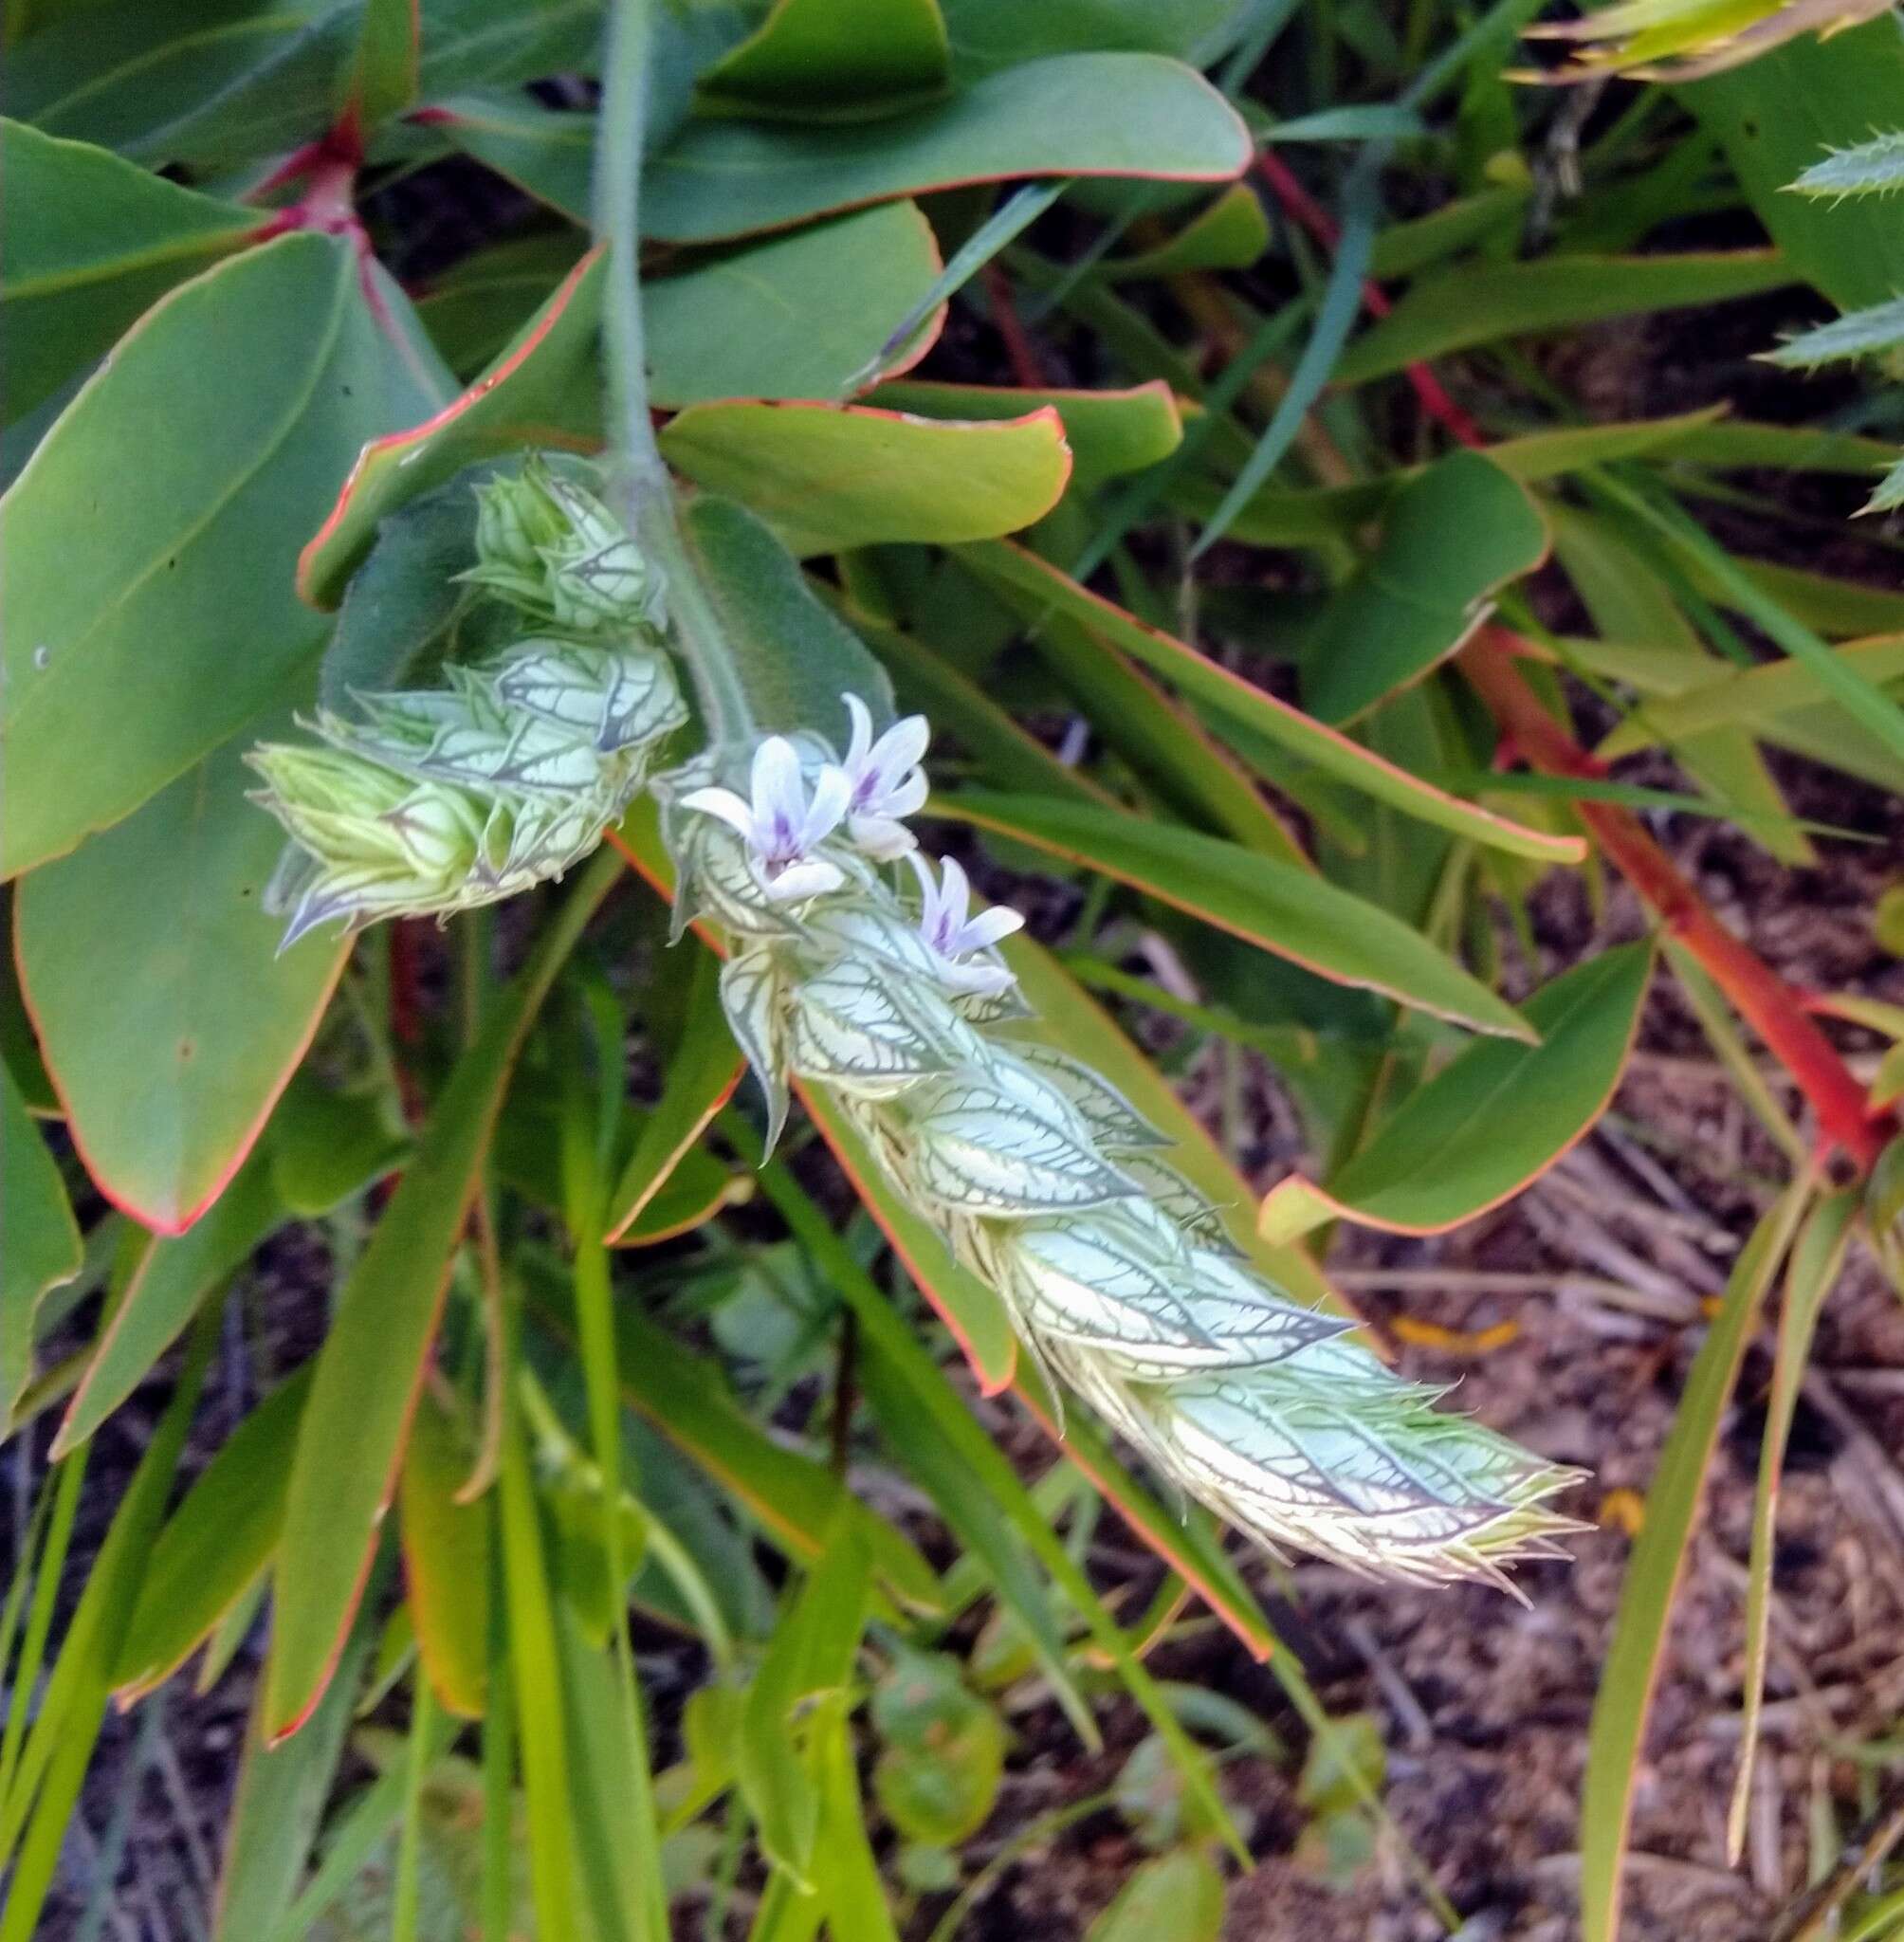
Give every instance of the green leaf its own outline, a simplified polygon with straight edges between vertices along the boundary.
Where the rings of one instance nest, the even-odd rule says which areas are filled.
[[[165,1681],[218,1626],[267,1564],[281,1532],[293,1448],[310,1386],[308,1363],[249,1413],[198,1477],[157,1536],[144,1572],[136,1607],[115,1661],[112,1681],[123,1707]]]
[[[295,1731],[323,1695],[357,1606],[380,1521],[395,1488],[408,1428],[425,1373],[452,1264],[509,1076],[534,1017],[578,933],[615,880],[619,863],[607,852],[584,872],[522,973],[492,1003],[476,1040],[459,1059],[384,1216],[338,1295],[329,1335],[319,1354],[291,1479],[284,1540],[276,1562],[274,1636],[265,1676],[267,1735],[273,1742]]]
[[[1861,1196],[1855,1185],[1819,1201],[1797,1238],[1788,1264],[1756,1485],[1748,1560],[1741,1752],[1728,1821],[1728,1860],[1736,1867],[1744,1850],[1769,1640],[1770,1605],[1779,1493],[1787,1442],[1821,1308],[1837,1281],[1850,1243]]]
[[[1579,862],[1584,852],[1578,839],[1558,837],[1514,823],[1434,789],[1180,642],[1096,595],[1022,547],[992,542],[963,548],[959,557],[986,583],[1027,592],[1049,605],[1069,613],[1117,648],[1155,669],[1189,699],[1270,738],[1318,770],[1419,818],[1492,847],[1546,862]]]
[[[1395,374],[1412,362],[1430,360],[1498,339],[1548,332],[1594,321],[1683,307],[1705,306],[1786,285],[1799,272],[1776,250],[1742,250],[1701,254],[1641,256],[1556,255],[1526,262],[1466,265],[1409,289],[1387,315],[1352,344],[1334,370],[1337,383],[1352,386]]]
[[[862,1524],[878,1576],[892,1595],[917,1610],[937,1610],[943,1602],[937,1577],[921,1554],[897,1530],[857,1501],[826,1468],[765,1435],[725,1393],[713,1365],[683,1347],[626,1302],[614,1310],[616,1366],[623,1399],[747,1509],[780,1547],[800,1559],[817,1558],[842,1505]],[[540,1318],[572,1338],[575,1327],[540,1284],[531,1284],[530,1294]]]
[[[681,1034],[666,1065],[662,1096],[643,1122],[636,1145],[609,1201],[605,1239],[612,1245],[624,1243],[687,1155],[692,1150],[735,1090],[743,1061],[723,1016],[720,998],[717,963],[709,957],[697,958]]]
[[[862,641],[816,597],[790,554],[766,525],[744,508],[709,493],[692,499],[682,517],[683,536],[718,618],[759,731],[788,734],[806,729],[828,735],[842,745],[849,724],[840,697],[852,692],[865,700],[877,722],[892,716],[891,685]]]
[[[56,139],[11,120],[0,122],[0,168],[8,184],[0,229],[0,326],[10,348],[5,376],[7,422],[10,423],[103,354],[156,299],[217,258],[242,247],[260,229],[259,212],[193,192],[88,144]]]
[[[870,1561],[860,1532],[843,1520],[830,1534],[824,1549],[778,1623],[745,1700],[736,1750],[737,1778],[758,1825],[761,1850],[807,1889],[821,1805],[797,1750],[795,1716],[814,1700],[843,1688],[850,1678],[869,1613]]]
[[[643,280],[645,324],[652,402],[674,408],[726,397],[837,399],[874,359],[943,267],[931,227],[916,204],[901,199],[712,256],[674,274]],[[935,343],[943,320],[943,306],[907,346],[904,365],[918,361]]]
[[[993,73],[943,103],[870,121],[815,129],[723,121],[693,122],[645,172],[645,229],[656,241],[705,242],[790,225],[811,216],[957,184],[1037,175],[1132,176],[1217,181],[1236,177],[1249,161],[1248,133],[1222,98],[1190,68],[1152,55],[1092,52],[1053,56]]]
[[[288,1214],[301,1218],[316,1218],[352,1199],[383,1177],[399,1169],[410,1150],[409,1133],[398,1123],[400,1109],[392,1090],[373,1092],[331,1090],[306,1066],[294,1074],[273,1114],[269,1130],[272,1182]]]
[[[777,0],[760,27],[700,76],[696,103],[701,112],[821,119],[833,113],[854,119],[942,88],[949,69],[946,29],[935,0]]]
[[[451,1415],[438,1396],[425,1386],[412,1422],[401,1475],[399,1501],[406,1588],[422,1666],[437,1699],[447,1711],[462,1718],[481,1718],[486,1704],[489,1640],[490,1507],[486,1497],[461,1503],[458,1494],[470,1471],[470,1455]]]
[[[1040,797],[1016,797],[969,791],[935,799],[930,811],[1005,835],[1101,871],[1335,982],[1369,989],[1485,1033],[1531,1041],[1536,1035],[1513,1010],[1401,920],[1309,873],[1217,838],[1158,822]]]
[[[1165,243],[1137,254],[1110,258],[1100,265],[1097,273],[1108,281],[1163,278],[1192,271],[1248,268],[1270,247],[1271,230],[1263,204],[1254,191],[1240,183],[1230,187]]]
[[[0,1264],[0,1436],[5,1434],[11,1411],[32,1373],[36,1313],[47,1291],[74,1279],[83,1263],[83,1247],[57,1165],[41,1138],[9,1070],[0,1063],[0,1227],[7,1238]]]
[[[363,448],[321,525],[298,559],[297,589],[303,599],[320,607],[336,607],[354,570],[370,549],[381,519],[482,459],[533,445],[591,443],[599,427],[596,349],[602,288],[600,250],[585,256],[489,368],[460,396],[412,429],[379,437]]]
[[[1166,1935],[1170,1942],[1216,1942],[1222,1929],[1226,1897],[1222,1876],[1209,1857],[1195,1848],[1185,1847],[1144,1862],[1087,1931],[1087,1942],[1156,1942]]]
[[[503,350],[584,254],[586,241],[573,229],[532,233],[474,251],[431,282],[415,302],[416,315],[449,367],[462,382],[473,377]]]
[[[1904,289],[1904,237],[1893,208],[1879,195],[1846,204],[1788,192],[1808,168],[1824,160],[1834,147],[1861,142],[1895,126],[1904,96],[1904,41],[1888,16],[1826,36],[1795,38],[1734,70],[1675,90],[1710,136],[1716,137],[1753,210],[1783,252],[1793,276],[1804,279],[1846,311],[1889,300]]]
[[[1205,67],[1232,45],[1237,32],[1238,8],[1230,0],[1043,0],[1030,8],[1020,0],[942,0],[958,80],[1073,50],[1112,48],[1169,55]]]
[[[545,108],[521,93],[465,94],[433,102],[416,118],[461,151],[578,226],[588,228],[597,118],[594,113]]]
[[[360,296],[355,252],[334,238],[300,233],[232,258],[161,300],[63,414],[8,493],[0,531],[0,570],[10,590],[0,734],[9,771],[0,865],[9,875],[58,855],[128,814],[283,693],[321,638],[322,624],[292,597],[289,566],[365,438],[416,415],[428,403]],[[140,449],[137,466],[122,463],[130,439]]]
[[[265,1686],[260,1681],[244,1734],[243,1752],[221,1873],[213,1924],[214,1942],[254,1942],[277,1934],[277,1921],[290,1906],[302,1881],[352,1720],[363,1672],[379,1629],[367,1621],[358,1625],[344,1651],[338,1673],[316,1713],[294,1738],[276,1747],[267,1745],[264,1729],[266,1713]]]
[[[1521,1010],[1542,1038],[1531,1048],[1496,1040],[1473,1043],[1383,1120],[1371,1140],[1332,1176],[1326,1191],[1294,1173],[1281,1181],[1263,1202],[1257,1226],[1266,1239],[1282,1244],[1337,1217],[1394,1233],[1427,1234],[1445,1231],[1510,1198],[1545,1171],[1591,1127],[1614,1093],[1630,1049],[1653,964],[1650,945],[1636,943],[1602,953],[1555,979],[1526,1001]]]
[[[1804,662],[1783,658],[1746,669],[1728,669],[1712,679],[1661,698],[1649,698],[1643,710],[1635,710],[1600,743],[1597,753],[1607,760],[1661,742],[1670,744],[1715,727],[1742,726],[1761,735],[1772,732],[1784,717],[1832,699],[1814,669]],[[1831,650],[1835,658],[1853,666],[1871,685],[1883,687],[1904,677],[1904,633],[1841,645]]]
[[[1347,585],[1332,597],[1303,649],[1303,700],[1325,722],[1341,724],[1364,712],[1451,654],[1486,616],[1499,589],[1541,565],[1548,550],[1548,530],[1524,487],[1482,455],[1460,450],[1430,466],[1400,490],[1386,505],[1380,542]]]
[[[207,1216],[187,1234],[174,1239],[146,1238],[123,1295],[97,1345],[53,1444],[53,1456],[60,1456],[82,1444],[146,1377],[210,1293],[247,1260],[286,1216],[274,1186],[269,1156],[260,1151],[239,1173]]]
[[[663,455],[672,467],[710,490],[741,501],[770,522],[796,552],[809,554],[890,541],[945,544],[997,537],[1031,525],[1056,504],[1070,476],[1071,459],[1058,412],[1048,407],[1013,419],[952,424],[861,406],[734,401],[692,405],[673,417],[659,436]]]
[[[7,51],[6,112],[35,123],[49,134],[132,151],[149,136],[271,57],[297,35],[304,23],[294,10],[262,10],[249,0],[118,0],[114,3],[65,10]]]
[[[1770,1280],[1813,1192],[1808,1179],[1794,1185],[1762,1220],[1737,1257],[1715,1319],[1695,1358],[1647,1493],[1643,1523],[1628,1566],[1590,1722],[1580,1823],[1582,1931],[1585,1942],[1616,1942],[1620,1927],[1620,1895],[1634,1797],[1644,1750],[1644,1734],[1667,1629],[1724,1410]]]
[[[110,1688],[110,1675],[132,1611],[197,1403],[214,1337],[203,1328],[193,1343],[169,1402],[117,1505],[104,1540],[89,1563],[56,1663],[37,1696],[36,1712],[0,1811],[0,1854],[11,1863],[7,1898],[0,1906],[0,1942],[28,1942],[43,1933],[38,1921],[91,1761]]]
[[[1167,384],[1158,379],[1125,390],[1089,391],[982,387],[932,381],[897,380],[882,383],[867,401],[874,405],[934,419],[973,421],[1019,418],[1028,412],[1049,406],[1058,412],[1074,462],[1074,484],[1088,486],[1115,476],[1142,470],[1166,458],[1183,439],[1183,423],[1177,398]]]
[[[79,852],[35,870],[16,891],[16,938],[23,987],[79,1153],[106,1198],[160,1234],[182,1234],[217,1200],[257,1141],[282,1090],[308,1047],[348,951],[348,941],[323,936],[280,955],[281,923],[263,910],[263,893],[284,846],[281,832],[246,797],[242,758],[253,736],[247,729]],[[137,978],[101,979],[97,967],[116,960],[138,966]]]
[[[421,0],[365,0],[343,111],[351,125],[360,132],[375,131],[415,101],[420,76]]]

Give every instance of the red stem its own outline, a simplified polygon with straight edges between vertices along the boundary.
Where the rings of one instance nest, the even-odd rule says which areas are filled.
[[[1273,152],[1265,148],[1257,155],[1255,169],[1285,211],[1327,247],[1334,248],[1339,239],[1339,227]],[[1405,374],[1424,411],[1465,448],[1479,449],[1486,443],[1477,422],[1455,403],[1429,366],[1416,361],[1405,366]],[[1361,288],[1364,305],[1373,317],[1386,317],[1392,307],[1382,288],[1371,279],[1364,279]]]
[[[1020,388],[1034,390],[1046,389],[1049,383],[1036,349],[1015,308],[1008,281],[1000,266],[994,262],[986,264],[981,273],[994,321],[1003,340],[1012,369]]]
[[[1787,1071],[1817,1114],[1822,1134],[1867,1171],[1886,1141],[1887,1129],[1869,1111],[1866,1091],[1807,1013],[1803,998],[1714,917],[1690,883],[1631,812],[1615,804],[1582,799],[1573,807],[1601,848],[1657,915],[1665,930],[1697,961]],[[1536,768],[1553,776],[1600,780],[1609,766],[1578,745],[1544,706],[1513,664],[1527,644],[1505,629],[1481,629],[1457,657],[1461,670],[1491,711],[1513,750]]]

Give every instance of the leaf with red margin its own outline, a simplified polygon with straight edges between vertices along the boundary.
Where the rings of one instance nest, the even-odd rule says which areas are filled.
[[[963,547],[959,557],[982,581],[1036,596],[1071,614],[1115,646],[1156,670],[1191,701],[1207,705],[1215,723],[1226,717],[1269,737],[1322,772],[1416,817],[1487,846],[1545,863],[1579,864],[1586,855],[1583,839],[1540,832],[1443,793],[1217,664],[1201,653],[1081,586],[1060,570],[1015,543],[988,541]]]
[[[1168,383],[1159,378],[1122,390],[1019,389],[903,379],[892,372],[866,400],[870,404],[936,419],[974,421],[1018,417],[1033,408],[1050,406],[1058,412],[1073,456],[1077,482],[1085,485],[1144,469],[1168,456],[1181,443],[1183,428],[1181,405]]]
[[[1525,1002],[1523,1013],[1543,1036],[1535,1047],[1491,1040],[1472,1044],[1398,1108],[1324,1189],[1294,1174],[1281,1182],[1263,1200],[1256,1226],[1264,1239],[1283,1244],[1335,1218],[1393,1233],[1422,1235],[1445,1232],[1512,1198],[1553,1164],[1591,1128],[1611,1099],[1630,1052],[1652,969],[1652,945],[1638,943],[1602,953],[1554,980]]]
[[[1013,419],[949,423],[861,406],[806,402],[726,401],[692,406],[677,414],[660,433],[661,449],[670,466],[706,488],[743,503],[772,524],[793,551],[811,555],[885,542],[948,544],[1003,535],[1030,525],[1056,505],[1070,478],[1071,460],[1059,412],[1049,406]]]
[[[1516,1039],[1531,1039],[1532,1031],[1511,1007],[1400,918],[1320,877],[1220,838],[1158,821],[1052,798],[964,791],[933,799],[926,813],[976,825],[1097,870],[1334,982],[1373,991],[1478,1031]]]
[[[643,1121],[634,1149],[611,1199],[605,1242],[622,1245],[736,1090],[743,1062],[722,1011],[716,966],[705,959],[695,967],[682,1034],[668,1061],[662,1095]]]
[[[263,893],[284,845],[278,825],[246,799],[243,757],[260,733],[254,722],[122,821],[22,880],[16,892],[15,944],[21,988],[75,1145],[93,1181],[111,1202],[160,1235],[181,1235],[215,1201],[250,1151],[310,1042],[349,950],[346,941],[315,935],[280,956],[281,923],[262,909]]]
[[[307,1719],[330,1682],[362,1594],[383,1515],[392,1498],[459,1242],[476,1193],[504,1092],[530,1026],[584,925],[616,880],[613,859],[598,857],[587,870],[538,944],[532,960],[489,1008],[478,1036],[459,1059],[383,1216],[338,1296],[330,1330],[317,1358],[312,1391],[302,1421],[274,1575],[274,1631],[265,1676],[265,1731],[274,1744]]]
[[[8,776],[0,811],[0,868],[11,875],[62,855],[134,811],[258,714],[289,695],[324,632],[289,585],[297,551],[364,441],[429,409],[394,286],[362,278],[357,253],[343,240],[305,230],[239,253],[170,293],[144,315],[64,411],[8,491],[0,522],[0,580],[9,592],[0,689],[0,752]]]
[[[840,398],[879,355],[943,269],[932,226],[915,203],[902,199],[755,241],[746,247],[705,254],[687,268],[643,280],[644,320],[653,404],[675,408],[717,398]],[[942,302],[909,340],[895,369],[910,369],[938,342],[947,309]],[[1031,399],[999,415],[1017,415],[1040,400]]]
[[[704,243],[791,225],[806,219],[898,196],[1025,176],[1104,176],[1194,181],[1235,180],[1249,164],[1253,146],[1246,127],[1216,89],[1182,63],[1149,54],[1087,51],[1027,62],[995,72],[943,101],[870,121],[817,126],[705,120],[693,122],[644,172],[645,229],[656,241]]]
[[[591,449],[600,443],[595,351],[600,321],[603,251],[597,247],[579,262],[498,358],[467,390],[419,426],[374,440],[363,448],[332,511],[299,557],[297,585],[299,595],[313,607],[335,608],[385,515],[483,458],[528,447]]]

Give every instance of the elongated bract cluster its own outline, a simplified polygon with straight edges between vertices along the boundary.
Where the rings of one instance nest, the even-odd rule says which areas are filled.
[[[465,577],[514,611],[522,635],[474,666],[449,665],[443,687],[356,695],[353,717],[322,710],[312,723],[319,744],[263,744],[248,759],[266,785],[256,797],[293,838],[267,895],[269,907],[289,917],[285,944],[331,918],[354,929],[393,914],[446,915],[504,898],[561,873],[593,850],[642,784],[654,748],[687,718],[672,662],[660,644],[661,593],[627,532],[584,486],[532,461],[520,473],[478,486],[477,565]]]
[[[767,1095],[771,1135],[778,1135],[794,1076],[830,1088],[901,1193],[1004,1301],[1029,1350],[1184,1489],[1271,1546],[1291,1546],[1358,1568],[1434,1581],[1501,1576],[1502,1564],[1547,1552],[1566,1523],[1542,1507],[1572,1475],[1465,1418],[1434,1409],[1435,1393],[1399,1380],[1347,1336],[1344,1320],[1288,1299],[1241,1259],[1217,1209],[1158,1154],[1167,1144],[1102,1076],[1014,1025],[1027,1015],[997,946],[1021,921],[1007,910],[972,914],[964,873],[950,860],[935,874],[902,821],[923,799],[926,724],[915,716],[873,740],[869,709],[844,697],[853,734],[843,756],[815,738],[764,740],[752,751],[712,751],[655,783],[680,879],[676,921],[712,920],[733,940],[721,988],[729,1021]]]

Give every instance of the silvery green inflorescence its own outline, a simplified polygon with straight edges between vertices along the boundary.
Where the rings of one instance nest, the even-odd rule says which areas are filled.
[[[672,662],[662,647],[662,592],[624,529],[587,488],[532,460],[517,474],[478,486],[477,565],[464,577],[505,604],[522,623],[523,635],[474,666],[449,665],[443,688],[357,695],[354,720],[324,710],[310,724],[322,745],[264,744],[247,758],[266,785],[254,797],[279,819],[293,841],[267,894],[267,907],[290,917],[284,944],[333,918],[355,929],[392,914],[448,914],[507,897],[561,873],[595,849],[644,781],[654,748],[687,718]]]
[[[1182,1488],[1263,1542],[1417,1580],[1492,1579],[1513,1559],[1546,1554],[1569,1523],[1542,1507],[1574,1475],[1435,1404],[1436,1392],[1397,1380],[1329,1314],[1293,1302],[1243,1262],[1214,1205],[1159,1156],[1168,1145],[1102,1076],[1020,1030],[1029,1014],[998,946],[1022,921],[1006,908],[974,912],[963,870],[924,859],[906,819],[925,805],[927,724],[914,715],[878,733],[870,707],[847,694],[844,751],[811,733],[709,750],[652,782],[679,878],[676,932],[696,917],[726,933],[722,1003],[767,1098],[769,1145],[779,1136],[794,1077],[830,1089],[898,1191],[1001,1299],[1033,1355]],[[660,592],[627,533],[590,492],[536,463],[481,488],[474,581],[522,617],[524,636],[432,690],[357,696],[357,718],[318,717],[319,746],[263,746],[250,759],[268,785],[259,796],[294,839],[279,881],[293,939],[317,923],[466,909],[555,876],[594,848],[643,782],[654,749],[687,716],[664,636]]]
[[[1541,1506],[1573,1476],[1466,1419],[1434,1409],[1435,1393],[1399,1380],[1346,1336],[1347,1322],[1289,1300],[1240,1260],[1215,1206],[1157,1155],[1166,1144],[1099,1074],[1034,1038],[1012,1033],[1026,1012],[997,945],[1022,922],[1008,909],[972,914],[965,874],[949,859],[934,873],[902,819],[923,802],[926,724],[913,716],[874,740],[866,705],[845,696],[852,738],[843,757],[815,737],[765,739],[750,751],[712,751],[654,782],[680,880],[675,918],[718,923],[733,942],[720,988],[729,1021],[767,1095],[770,1137],[778,1135],[794,1076],[830,1088],[900,1192],[1003,1300],[1031,1352],[1185,1490],[1272,1546],[1292,1546],[1354,1567],[1433,1581],[1501,1576],[1502,1564],[1544,1553],[1568,1523]]]

